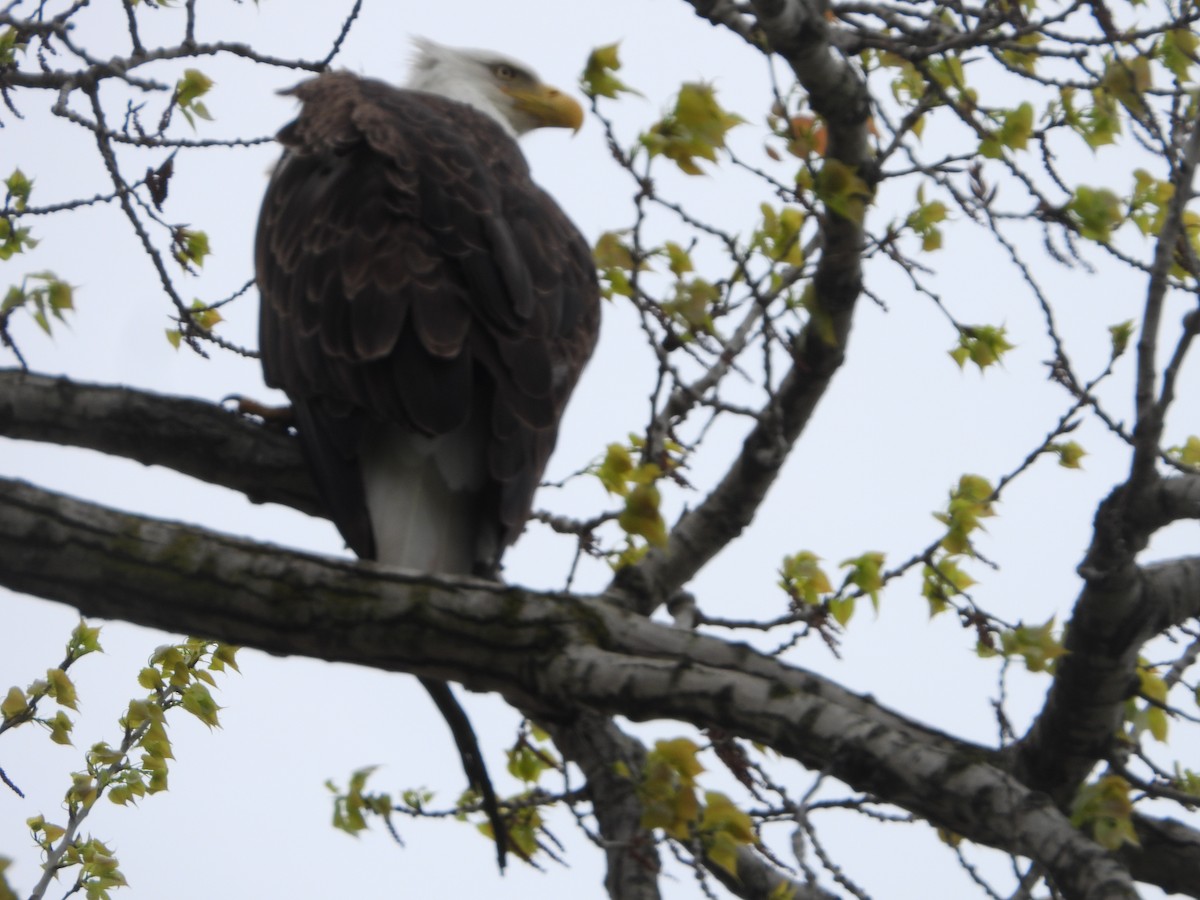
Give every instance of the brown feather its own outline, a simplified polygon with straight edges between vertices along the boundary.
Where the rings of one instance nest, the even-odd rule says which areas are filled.
[[[428,437],[480,431],[479,463],[486,479],[477,497],[478,547],[491,547],[474,564],[479,571],[495,570],[504,547],[519,535],[556,438],[557,421],[596,340],[599,314],[598,290],[588,244],[550,197],[533,183],[519,148],[495,121],[465,105],[425,93],[402,90],[346,73],[326,73],[290,90],[303,106],[298,117],[278,134],[286,151],[264,198],[256,244],[257,277],[262,297],[259,338],[267,383],[284,389],[300,409],[298,431],[332,518],[359,556],[376,556],[359,464],[367,435],[382,426]]]

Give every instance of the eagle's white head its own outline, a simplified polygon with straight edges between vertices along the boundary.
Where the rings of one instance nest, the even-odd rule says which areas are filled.
[[[543,83],[530,67],[505,55],[491,51],[448,47],[417,36],[413,41],[416,50],[406,87],[412,90],[425,91],[470,105],[498,121],[515,137],[540,127],[566,127],[577,131],[582,123],[583,111],[578,102],[558,89]]]

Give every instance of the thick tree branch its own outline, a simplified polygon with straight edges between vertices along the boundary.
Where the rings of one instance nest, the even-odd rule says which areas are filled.
[[[765,863],[759,855],[749,848],[740,848],[737,859],[737,876],[732,875],[719,866],[710,863],[707,867],[710,873],[736,896],[748,900],[770,900],[782,895],[798,900],[838,900],[839,895],[827,891],[814,884],[807,884],[789,878],[773,867]]]
[[[607,717],[586,710],[572,719],[547,722],[545,726],[557,747],[580,768],[587,782],[594,813],[600,828],[607,860],[605,887],[610,897],[634,900],[658,900],[657,879],[661,866],[653,834],[641,826],[642,805],[637,796],[634,780],[620,773],[622,764],[627,772],[637,773],[643,770],[645,750],[639,741],[624,733]]]
[[[1134,816],[1134,822],[1140,846],[1125,845],[1120,854],[1136,880],[1156,885],[1168,894],[1176,893],[1194,897],[1200,896],[1200,833],[1177,821],[1170,819],[1152,819],[1142,816]]]
[[[323,515],[296,440],[281,431],[268,428],[213,404],[199,400],[161,395],[127,388],[80,383],[16,370],[0,370],[0,436],[80,447],[153,465],[164,466],[207,482],[241,492],[254,502],[275,502],[315,515]]]
[[[1068,897],[1136,897],[1128,873],[1046,801],[994,766],[988,751],[919,726],[818,676],[710,637],[654,624],[601,600],[535,593],[475,580],[430,577],[269,548],[214,533],[120,513],[8,480],[0,484],[0,582],[11,589],[68,603],[87,615],[122,619],[151,627],[201,634],[282,654],[299,654],[458,681],[475,690],[494,690],[543,719],[571,720],[581,707],[636,719],[678,719],[744,736],[980,843],[1003,848],[1041,863]]]
[[[605,883],[609,896],[621,899],[658,896],[655,880],[659,869],[659,856],[652,833],[640,826],[642,807],[635,788],[636,780],[644,768],[646,750],[640,741],[620,730],[610,718],[592,713],[583,713],[575,720],[563,723],[550,722],[546,726],[557,747],[580,767],[588,782],[590,795],[608,859],[608,870]],[[745,847],[738,855],[736,876],[706,858],[704,863],[709,872],[736,896],[750,900],[768,900],[786,889],[794,900],[835,900],[835,896],[816,886],[795,881],[777,869],[751,848]],[[624,765],[634,778],[622,774],[614,761]]]
[[[1149,639],[1200,614],[1200,557],[1154,564],[1143,568],[1130,566],[1088,583],[1081,593],[1067,631],[1065,645],[1068,652],[1059,665],[1045,704],[1026,736],[1012,748],[1015,755],[1014,774],[1029,786],[1048,793],[1064,808],[1096,762],[1109,756],[1122,719],[1124,703],[1138,690],[1136,665],[1140,649]]]
[[[672,529],[666,549],[649,553],[640,565],[624,569],[614,585],[633,598],[633,606],[646,615],[662,605],[750,523],[844,358],[855,304],[862,287],[861,257],[864,245],[863,224],[827,209],[821,227],[822,251],[812,280],[820,310],[794,343],[792,367],[765,408],[722,482],[696,507],[684,515]],[[873,179],[866,127],[869,105],[865,82],[855,68],[832,50],[821,4],[807,0],[764,0],[753,5],[768,48],[786,59],[810,97],[813,108],[826,117],[829,129],[827,160],[855,169],[868,183]],[[727,4],[706,0],[692,0],[699,14],[741,33],[740,20]]]
[[[1152,531],[1181,520],[1200,519],[1200,475],[1183,475],[1160,480],[1149,493],[1145,501],[1146,526]]]
[[[210,482],[246,492],[258,500],[286,504],[316,515],[314,499],[295,440],[201,401],[159,395],[128,389],[81,384],[21,372],[0,371],[0,433],[10,437],[70,444],[173,468]],[[1200,478],[1185,476],[1162,481],[1158,490],[1161,525],[1179,518],[1196,518]],[[1200,842],[1194,832],[1172,833],[1170,842],[1151,842],[1161,829],[1150,829],[1141,849],[1124,853],[1130,861],[1153,860],[1135,865],[1137,879],[1160,884],[1154,875],[1162,853],[1173,859],[1180,840]],[[1196,565],[1186,561],[1147,569],[1146,578],[1155,585],[1153,593],[1161,595],[1164,587],[1175,604],[1198,595],[1200,587],[1184,585],[1187,578],[1196,578]],[[1020,746],[1017,777],[1029,777],[1030,759],[1054,756],[1055,748],[1048,745],[1035,750],[1033,733]],[[1181,878],[1193,894],[1200,894],[1200,873],[1187,869]],[[190,630],[170,612],[158,626],[172,630]],[[1066,709],[1082,713],[1078,699],[1066,701]],[[1091,690],[1086,673],[1079,680],[1079,690]],[[1172,621],[1186,618],[1187,609],[1176,609]],[[586,771],[584,761],[560,745]],[[646,861],[640,850],[632,855],[638,864]],[[609,848],[610,866],[617,850]],[[1118,683],[1128,686],[1128,674]],[[1079,765],[1091,757],[1085,754]]]

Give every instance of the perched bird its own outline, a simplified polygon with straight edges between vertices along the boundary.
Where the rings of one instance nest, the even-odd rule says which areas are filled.
[[[491,52],[450,48],[420,39],[409,80],[403,89],[343,72],[324,73],[289,90],[302,104],[298,117],[277,135],[284,151],[264,197],[256,240],[256,275],[261,296],[260,345],[265,380],[289,395],[299,438],[327,511],[351,549],[362,558],[421,571],[498,577],[501,555],[521,532],[553,445],[565,404],[596,342],[600,300],[589,245],[551,197],[534,183],[515,137],[538,127],[579,128],[583,114],[578,102],[544,83],[524,64]],[[468,722],[445,684],[423,680],[454,731],[473,785],[489,799],[503,864],[503,840],[489,784],[477,784],[482,763]]]

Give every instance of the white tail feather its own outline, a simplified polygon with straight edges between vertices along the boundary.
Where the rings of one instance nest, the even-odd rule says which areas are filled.
[[[450,434],[430,438],[395,427],[382,428],[367,439],[360,461],[378,562],[424,572],[467,574],[492,565],[496,547],[496,537],[487,538],[491,528],[480,520],[480,493],[487,479],[482,449],[487,445],[471,422]]]

